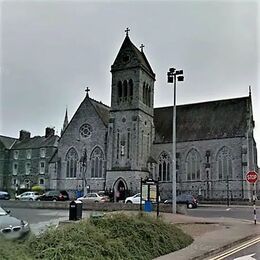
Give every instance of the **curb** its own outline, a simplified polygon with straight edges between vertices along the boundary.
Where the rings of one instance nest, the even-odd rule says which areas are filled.
[[[254,234],[247,236],[238,240],[232,242],[219,248],[215,249],[214,249],[203,254],[199,256],[197,256],[191,259],[192,260],[205,260],[206,257],[209,257],[217,254],[228,249],[232,248],[234,246],[256,237],[260,235],[258,234]]]

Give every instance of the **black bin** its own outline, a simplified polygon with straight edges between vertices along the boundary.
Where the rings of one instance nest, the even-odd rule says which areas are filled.
[[[70,203],[69,210],[69,220],[73,220],[74,221],[78,220],[82,218],[82,202],[80,201],[74,201],[74,200]]]

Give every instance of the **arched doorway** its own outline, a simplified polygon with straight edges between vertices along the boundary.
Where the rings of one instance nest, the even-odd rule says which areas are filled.
[[[114,185],[114,201],[117,202],[125,200],[127,193],[127,186],[125,181],[123,181],[125,180],[121,178],[117,180]]]

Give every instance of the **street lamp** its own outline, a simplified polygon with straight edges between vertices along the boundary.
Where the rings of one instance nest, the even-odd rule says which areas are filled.
[[[172,163],[173,167],[172,178],[172,213],[176,214],[176,82],[179,81],[184,81],[183,70],[177,70],[174,68],[169,68],[169,72],[167,74],[168,79],[168,83],[174,83],[174,90],[173,97],[174,101],[173,110],[173,127],[172,138],[173,148]]]

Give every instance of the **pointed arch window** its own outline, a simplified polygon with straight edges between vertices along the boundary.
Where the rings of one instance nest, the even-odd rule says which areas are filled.
[[[145,81],[143,84],[143,102],[145,105]]]
[[[118,89],[118,95],[119,101],[122,97],[122,83],[120,80],[117,85]]]
[[[191,149],[188,154],[186,158],[186,168],[187,180],[200,180],[200,171],[201,161],[200,156],[198,151],[194,149]]]
[[[102,151],[99,147],[96,147],[92,152],[90,157],[91,163],[91,178],[103,178],[104,176],[104,155]]]
[[[67,164],[66,173],[66,177],[69,178],[76,178],[77,172],[78,157],[78,155],[75,149],[76,148],[70,148],[68,152],[67,151],[66,160],[66,166]]]
[[[124,80],[123,83],[123,96],[126,100],[127,94],[127,85],[128,85],[126,80]]]
[[[219,151],[217,157],[218,176],[218,179],[222,180],[231,179],[232,179],[232,156],[230,150],[226,147],[222,147]]]
[[[169,181],[171,180],[170,167],[171,169],[170,165],[171,161],[169,156],[166,152],[162,152],[160,156],[159,155],[158,166],[158,175],[160,180],[163,181]]]
[[[131,99],[133,96],[133,81],[131,78],[129,81],[129,95]]]

